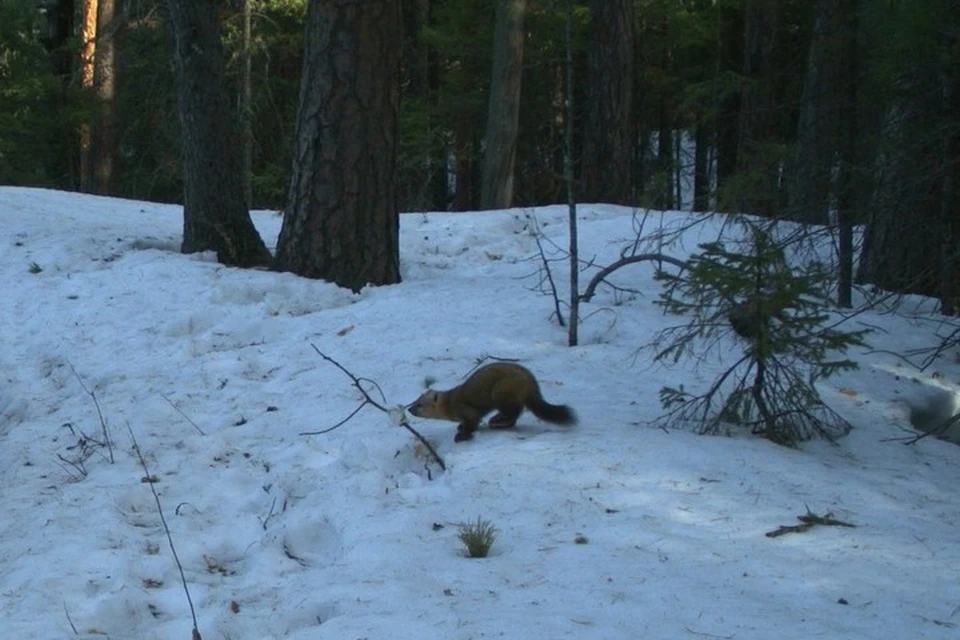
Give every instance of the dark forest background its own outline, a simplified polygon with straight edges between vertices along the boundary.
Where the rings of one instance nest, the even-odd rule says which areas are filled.
[[[823,225],[863,225],[864,246],[856,278],[891,290],[936,295],[947,313],[956,312],[960,130],[960,2],[949,0],[409,0],[403,3],[401,78],[396,196],[400,211],[463,210],[565,202],[566,60],[573,60],[573,154],[576,200],[665,209],[742,212]],[[171,32],[164,0],[0,0],[0,183],[41,186],[163,202],[182,202],[184,192]],[[252,208],[284,208],[291,182],[292,154],[303,54],[306,0],[243,0],[218,4],[230,88],[242,120],[246,198]],[[521,69],[515,79],[502,70]]]

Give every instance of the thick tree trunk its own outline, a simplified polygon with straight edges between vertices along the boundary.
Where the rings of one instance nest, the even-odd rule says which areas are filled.
[[[216,251],[219,261],[234,266],[269,265],[270,255],[252,223],[244,201],[242,173],[242,152],[236,114],[224,84],[224,67],[216,0],[167,0],[175,43],[174,56],[178,93],[178,103],[183,159],[184,191],[184,228],[182,252]]]
[[[742,72],[743,60],[743,19],[739,8],[724,4],[718,5],[719,17],[717,31],[717,63],[715,81],[716,88],[714,94],[716,118],[716,125],[714,129],[716,156],[716,173],[717,209],[723,211],[730,211],[733,207],[727,189],[730,180],[735,174],[738,161],[738,150],[740,110],[740,94],[739,87],[731,87],[724,79],[727,75]]]
[[[836,192],[831,183],[845,129],[850,126],[843,118],[856,118],[856,112],[843,102],[850,99],[844,93],[857,82],[857,77],[850,78],[846,69],[850,63],[846,58],[854,54],[855,26],[847,16],[855,16],[857,0],[819,0],[816,5],[813,30],[808,54],[792,174],[789,185],[788,217],[797,221],[815,224],[828,224],[831,194]]]
[[[584,186],[582,198],[589,201],[628,204],[633,202],[633,97],[634,25],[632,0],[592,0],[590,4],[592,23],[587,59],[587,117],[584,135],[581,173]]]
[[[778,159],[771,157],[769,144],[776,139],[778,113],[775,95],[775,65],[774,56],[779,13],[777,3],[766,0],[746,0],[744,19],[745,41],[744,66],[745,84],[741,94],[737,170],[743,179],[740,191],[736,196],[737,208],[746,213],[774,216],[778,209]]]
[[[400,0],[310,0],[307,17],[303,72],[297,122],[293,172],[287,206],[277,248],[276,267],[309,277],[325,279],[356,291],[369,284],[399,283],[398,224],[395,189],[401,41],[401,11]]]
[[[493,50],[493,61],[481,187],[481,209],[509,208],[512,204],[520,103],[524,38],[523,26],[526,0],[498,0]]]
[[[882,148],[875,160],[873,193],[869,206],[871,217],[868,224],[858,278],[887,290],[936,296],[941,282],[942,244],[947,233],[941,211],[942,175],[938,146],[930,144],[932,137],[931,125],[937,120],[939,107],[936,69],[927,64],[906,64],[897,82],[897,96],[888,107],[882,129]]]

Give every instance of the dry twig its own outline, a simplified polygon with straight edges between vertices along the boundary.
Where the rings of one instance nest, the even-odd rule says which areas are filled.
[[[357,377],[335,360],[325,354],[315,345],[311,343],[311,347],[324,359],[335,366],[351,379],[352,383],[364,397],[364,401],[345,418],[334,425],[323,430],[308,432],[301,432],[300,435],[319,435],[331,432],[347,422],[367,405],[371,405],[388,415],[392,412],[382,404],[374,400],[363,386],[364,381],[380,390],[376,382],[367,378]],[[445,463],[430,443],[416,430],[407,422],[405,413],[398,423],[420,441],[443,471],[447,469]]]
[[[765,533],[766,536],[772,538],[791,533],[800,533],[805,532],[817,525],[830,526],[837,526],[854,528],[856,525],[835,519],[832,513],[828,513],[822,516],[813,513],[808,508],[807,513],[796,517],[802,524],[794,525],[782,525],[775,530]]]
[[[82,380],[71,362],[67,361],[76,379],[85,392],[92,398],[98,415],[102,430],[105,444],[108,450],[110,463],[114,464],[114,456],[112,442],[108,430],[105,418],[104,417],[96,394],[87,387]]]
[[[132,428],[128,422],[127,426],[133,445],[133,449],[145,474],[143,482],[148,484],[155,500],[159,516],[178,570],[191,615],[193,625],[192,634],[192,640],[201,640],[195,610],[185,576],[183,567],[176,550],[171,533],[166,521],[159,496],[154,485],[154,477],[149,472],[146,461],[142,454]]]

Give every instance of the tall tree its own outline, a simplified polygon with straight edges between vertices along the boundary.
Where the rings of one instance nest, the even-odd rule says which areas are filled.
[[[714,132],[716,155],[716,191],[723,194],[734,176],[738,163],[738,125],[740,118],[741,101],[739,88],[740,82],[739,74],[743,65],[744,29],[742,12],[739,0],[722,0],[715,5],[718,16],[716,26],[716,67],[713,92],[715,120]],[[718,209],[730,210],[730,203],[718,198]]]
[[[119,25],[116,19],[116,0],[100,0],[97,4],[97,45],[94,66],[94,81],[97,113],[94,122],[90,158],[91,182],[92,190],[101,194],[111,194],[112,189],[116,143],[116,111],[115,107],[116,91],[116,35]]]
[[[81,87],[86,90],[92,92],[94,88],[97,29],[98,0],[81,0],[80,13],[80,57],[79,66]],[[84,191],[91,191],[92,180],[91,175],[91,125],[88,121],[81,124],[79,145],[80,149],[80,188]]]
[[[518,129],[524,45],[524,15],[526,8],[526,0],[498,0],[493,48],[493,58],[481,188],[481,207],[485,209],[508,208],[512,205]]]
[[[183,160],[184,198],[184,227],[182,249],[184,253],[211,250],[216,251],[219,262],[235,266],[269,265],[270,255],[251,220],[245,202],[242,171],[243,166],[237,114],[226,90],[220,27],[217,14],[220,3],[215,0],[167,0],[174,39],[174,59],[177,81],[178,104]]]
[[[909,5],[883,3],[883,14],[868,13],[873,77],[870,100],[884,105],[878,145],[872,155],[872,187],[868,205],[869,216],[857,278],[888,290],[938,296],[944,313],[957,313],[960,270],[957,184],[960,142],[960,114],[957,93],[960,53],[960,15],[950,10],[953,0],[920,0]]]
[[[849,57],[854,54],[855,24],[849,16],[855,15],[857,0],[820,0],[816,4],[813,30],[808,54],[801,106],[798,121],[793,169],[789,190],[788,215],[795,220],[816,224],[827,224],[829,203],[833,192],[832,176],[837,164],[843,132],[849,129],[851,119],[856,117],[856,112],[848,103],[851,98],[847,91],[856,85],[856,76],[851,78]]]
[[[774,57],[782,3],[765,0],[746,0],[744,10],[745,51],[743,69],[745,80],[741,96],[737,164],[738,172],[743,178],[739,192],[735,198],[741,211],[758,214],[773,215],[777,208],[777,188],[778,158],[773,157],[770,145],[777,131],[777,110],[775,87],[776,62]]]
[[[402,18],[400,0],[310,0],[307,15],[303,70],[296,133],[293,172],[285,214],[277,246],[276,267],[309,277],[325,279],[358,292],[366,284],[392,284],[400,281],[395,176],[396,165],[401,39],[398,27]]]
[[[587,115],[584,132],[582,161],[583,197],[588,200],[625,204],[631,203],[633,198],[633,101],[634,21],[632,0],[592,0],[590,6],[592,19],[587,55]]]

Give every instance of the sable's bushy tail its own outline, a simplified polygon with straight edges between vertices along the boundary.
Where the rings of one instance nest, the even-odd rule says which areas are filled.
[[[554,405],[541,399],[534,402],[528,407],[536,417],[547,422],[562,425],[573,425],[577,423],[577,417],[573,409],[565,405]]]

